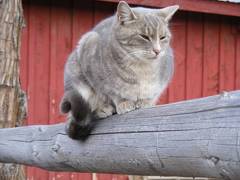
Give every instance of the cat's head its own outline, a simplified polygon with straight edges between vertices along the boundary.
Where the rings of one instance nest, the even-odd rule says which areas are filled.
[[[138,8],[130,8],[128,4],[124,1],[120,1],[117,8],[116,17],[115,23],[113,28],[115,37],[119,43],[127,50],[130,56],[134,56],[138,59],[159,59],[160,56],[164,55],[166,51],[169,46],[171,35],[168,26],[169,21],[179,7],[178,5],[172,6],[167,7],[162,9]]]

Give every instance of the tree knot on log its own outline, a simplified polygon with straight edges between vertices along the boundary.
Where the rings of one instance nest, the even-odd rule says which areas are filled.
[[[59,144],[55,144],[52,146],[52,150],[57,153],[59,150],[61,146]]]
[[[220,160],[220,158],[215,156],[211,156],[208,158],[206,158],[213,162],[214,165],[218,165],[217,164]]]

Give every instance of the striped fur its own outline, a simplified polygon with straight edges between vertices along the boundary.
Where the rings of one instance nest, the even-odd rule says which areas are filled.
[[[139,108],[152,106],[167,86],[172,76],[174,70],[173,61],[173,54],[169,44],[171,38],[171,34],[168,27],[168,23],[172,16],[178,8],[178,6],[173,6],[162,9],[134,8],[130,8],[127,3],[120,1],[116,14],[102,21],[91,31],[82,36],[77,46],[68,59],[65,66],[64,81],[65,93],[61,105],[61,109],[63,113],[69,113],[69,121],[67,131],[71,138],[77,139],[88,136],[92,128],[93,119],[98,119],[107,117],[115,113],[121,114]]]

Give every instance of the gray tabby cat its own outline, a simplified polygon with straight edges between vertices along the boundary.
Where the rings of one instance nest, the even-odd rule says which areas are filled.
[[[70,137],[74,139],[83,139],[88,136],[97,119],[105,118],[115,113],[122,114],[138,108],[142,108],[152,106],[156,103],[156,101],[167,86],[173,74],[174,69],[173,58],[173,54],[169,44],[171,38],[171,34],[168,27],[168,22],[179,7],[177,5],[168,7],[162,9],[136,8],[130,8],[126,2],[120,1],[118,5],[116,14],[102,21],[93,29],[82,37],[75,49],[69,57],[65,66],[64,79],[64,88],[65,92],[60,106],[63,113],[68,113],[68,119],[67,132]]]

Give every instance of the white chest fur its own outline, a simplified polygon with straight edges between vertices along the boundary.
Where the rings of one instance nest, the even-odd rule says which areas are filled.
[[[159,74],[159,65],[157,62],[150,64],[139,64],[132,67],[137,76],[138,82],[137,86],[135,90],[135,97],[138,99],[152,99],[157,98],[155,97],[159,95],[161,88],[161,86]]]
[[[154,77],[150,77],[146,75],[144,78],[139,81],[139,85],[138,89],[139,88],[137,92],[138,99],[151,99],[155,98],[156,95],[157,97],[160,92],[159,93],[160,85],[158,79]]]

